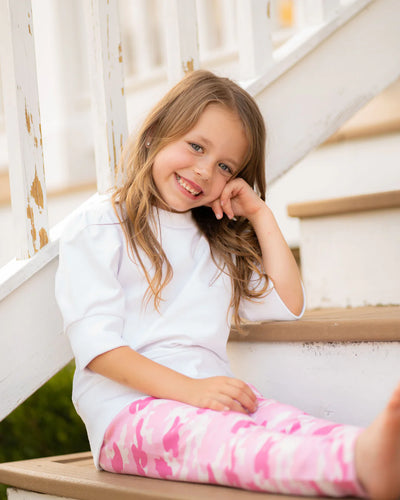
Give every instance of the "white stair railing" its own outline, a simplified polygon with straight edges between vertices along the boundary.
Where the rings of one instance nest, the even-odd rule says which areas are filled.
[[[273,63],[273,51],[271,35],[271,0],[237,0],[238,37],[240,69],[240,73],[243,79],[253,78],[264,73]]]
[[[18,2],[8,2],[2,0],[2,59],[4,100],[8,134],[9,147],[10,183],[13,214],[15,223],[17,246],[17,258],[22,259],[29,258],[46,245],[48,241],[48,220],[43,155],[42,137],[39,106],[32,13],[30,0],[22,0]]]
[[[72,354],[62,332],[62,323],[54,298],[54,274],[57,266],[59,226],[48,230],[39,106],[35,61],[31,0],[0,0],[1,36],[3,84],[6,96],[12,197],[19,240],[18,258],[0,269],[0,318],[1,324],[0,347],[1,358],[0,367],[0,420],[71,359]],[[338,28],[367,7],[374,6],[381,15],[385,3],[398,10],[395,0],[313,0],[320,14],[306,25],[277,50],[272,50],[273,0],[222,0],[222,12],[237,5],[236,16],[227,16],[232,24],[236,19],[240,72],[243,84],[254,96],[268,88],[268,96],[263,97],[275,120],[282,116],[280,99],[267,87],[328,38]],[[94,118],[96,129],[96,155],[98,187],[102,193],[115,183],[115,169],[128,131],[122,65],[122,56],[116,0],[88,0],[88,46],[93,67],[91,71]],[[168,72],[171,84],[185,72],[200,67],[197,28],[196,4],[194,0],[162,0],[168,6],[169,18],[166,23],[168,46]],[[286,143],[280,139],[282,124],[277,123],[269,146],[280,147],[276,161],[279,173],[299,159],[310,144],[298,146],[294,140],[303,123],[303,134],[313,132],[312,125],[302,118],[300,125],[295,120],[291,140]],[[293,81],[285,81],[279,95],[294,97],[295,91]],[[380,85],[388,84],[396,71],[391,68],[380,82],[373,85],[377,92]],[[303,0],[303,19],[307,19],[311,0]],[[231,26],[225,30],[223,43],[233,38]],[[390,53],[385,60],[389,68],[391,59]],[[322,133],[315,133],[315,143]],[[390,25],[391,35],[393,40],[394,27]],[[144,8],[143,2],[138,2],[138,8]],[[204,40],[204,26],[200,29]],[[387,46],[382,42],[380,50]]]
[[[98,191],[103,193],[116,183],[116,171],[122,148],[128,136],[128,131],[124,90],[122,46],[120,36],[117,6],[116,2],[106,2],[102,0],[90,0],[87,13],[89,33],[89,61],[91,65],[90,72],[93,101],[94,119],[97,183]]]
[[[166,24],[167,28],[166,33],[166,39],[168,70],[169,81],[174,82],[182,78],[185,73],[199,69],[198,32],[197,26],[196,3],[194,0],[170,0],[164,3],[164,8]]]

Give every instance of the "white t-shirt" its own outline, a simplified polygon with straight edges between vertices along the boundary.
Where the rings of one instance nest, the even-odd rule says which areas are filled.
[[[56,297],[64,319],[64,326],[74,352],[76,367],[73,388],[73,402],[86,426],[95,463],[97,467],[104,434],[111,421],[125,406],[146,395],[93,372],[86,367],[98,355],[121,346],[129,346],[144,356],[190,377],[201,378],[220,375],[233,376],[227,359],[226,348],[232,314],[230,309],[231,285],[229,277],[218,270],[211,257],[208,243],[193,220],[190,212],[180,214],[158,210],[159,218],[158,236],[173,270],[173,278],[163,291],[158,313],[151,298],[146,307],[142,301],[148,286],[142,268],[131,260],[124,234],[112,207],[109,197],[98,197],[71,220],[60,241],[60,258],[56,281]],[[240,316],[251,321],[270,320],[292,320],[300,318],[290,312],[273,288],[266,297],[255,302],[243,300],[240,309]],[[143,262],[148,263],[147,257],[142,255]]]

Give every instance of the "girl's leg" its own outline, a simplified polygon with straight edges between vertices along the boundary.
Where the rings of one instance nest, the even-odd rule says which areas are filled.
[[[273,432],[279,432],[287,434],[297,434],[321,436],[334,436],[342,433],[344,429],[353,433],[359,434],[363,429],[352,426],[340,424],[324,419],[314,417],[295,407],[281,403],[275,400],[262,397],[257,391],[255,391],[258,397],[258,408],[256,412],[252,414],[253,420],[258,424]]]
[[[359,437],[356,444],[356,449],[355,453],[357,474],[360,480],[370,494],[371,498],[385,500],[392,500],[400,498],[400,383],[393,393],[386,407],[383,411],[363,433]]]
[[[215,483],[255,490],[293,494],[342,496],[364,494],[356,481],[353,464],[353,445],[359,429],[340,434],[336,439],[330,439],[329,435],[305,435],[298,433],[273,432],[258,423],[250,416],[232,412],[218,412],[196,408],[173,401],[148,398],[136,402],[119,414],[107,430],[100,458],[100,464],[106,470],[123,473],[196,482]]]

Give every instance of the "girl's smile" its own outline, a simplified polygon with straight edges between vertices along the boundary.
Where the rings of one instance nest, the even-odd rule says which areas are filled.
[[[237,115],[226,107],[218,104],[210,104],[204,111],[195,126],[181,137],[161,149],[155,158],[152,171],[153,178],[160,195],[165,203],[173,210],[183,212],[198,206],[209,205],[219,197],[228,181],[241,169],[248,147],[248,141],[242,123]]]
[[[176,179],[178,183],[184,194],[188,194],[192,196],[193,196],[194,199],[202,193],[202,188],[196,184],[182,177],[177,174],[175,174]]]

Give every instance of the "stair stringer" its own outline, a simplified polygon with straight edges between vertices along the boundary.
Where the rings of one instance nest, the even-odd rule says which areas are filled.
[[[0,352],[4,353],[0,366],[0,421],[4,418],[72,359],[72,353],[67,339],[63,332],[62,318],[55,300],[54,287],[54,278],[58,263],[56,256],[0,302],[1,331],[0,340]]]
[[[269,72],[253,82],[244,82],[243,86],[255,97],[263,113],[267,126],[267,180],[272,181],[281,176],[310,151],[325,140],[359,109],[400,76],[400,33],[398,23],[400,16],[400,2],[396,0],[361,0],[323,27],[315,27],[301,33],[278,51],[276,64]]]

